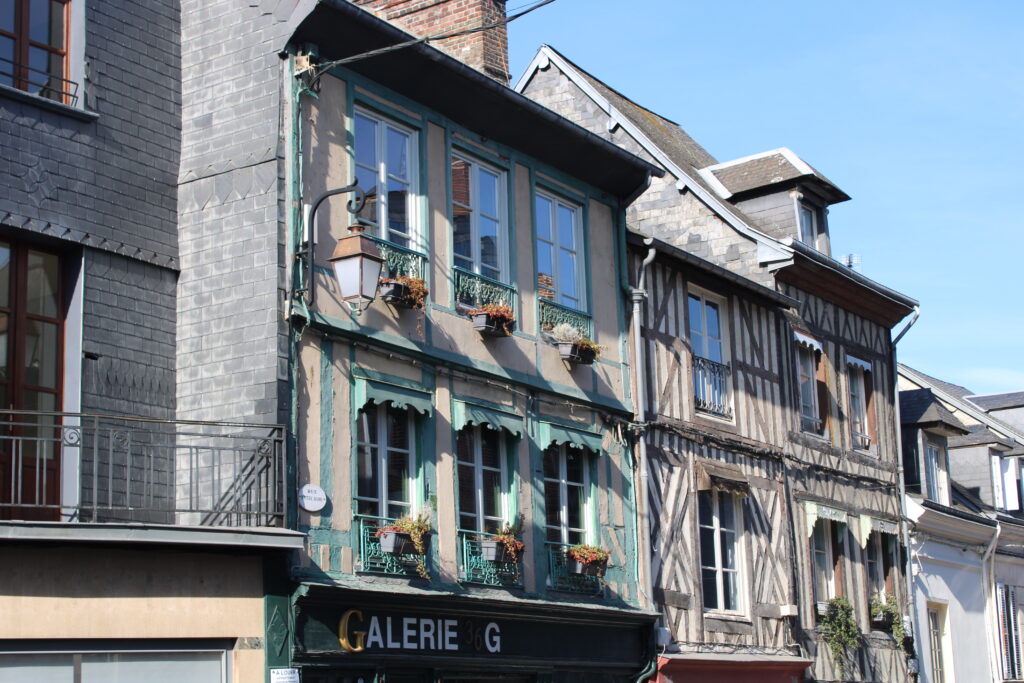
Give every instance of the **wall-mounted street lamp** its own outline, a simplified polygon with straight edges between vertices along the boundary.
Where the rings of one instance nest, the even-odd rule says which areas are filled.
[[[333,265],[342,300],[348,304],[356,315],[367,308],[375,298],[383,260],[380,251],[375,242],[363,233],[365,227],[355,222],[349,229],[350,234],[338,239],[333,255],[329,260]],[[313,282],[314,258],[316,241],[315,218],[317,210],[326,199],[340,194],[355,193],[346,206],[350,214],[357,215],[365,202],[365,196],[355,182],[344,187],[324,192],[314,201],[308,217],[309,233],[305,248],[296,255],[305,263],[303,287],[296,290],[296,294],[301,293],[308,306],[312,307],[315,301],[315,287]]]
[[[338,240],[332,256],[329,260],[333,265],[342,300],[346,302],[357,315],[368,307],[376,296],[381,271],[384,260],[376,243],[364,234],[364,226],[355,224],[349,227],[350,234]]]

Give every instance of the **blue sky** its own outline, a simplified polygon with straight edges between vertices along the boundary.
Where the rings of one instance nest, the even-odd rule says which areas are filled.
[[[623,94],[679,124],[720,161],[787,145],[854,198],[831,208],[829,217],[834,256],[858,253],[862,273],[921,301],[922,317],[900,344],[899,359],[922,371],[982,393],[1024,389],[1024,306],[1021,302],[1024,159],[1024,0],[803,2],[660,0],[558,0],[510,24],[510,71],[517,80],[540,44],[549,44]],[[532,2],[508,0],[509,13]]]

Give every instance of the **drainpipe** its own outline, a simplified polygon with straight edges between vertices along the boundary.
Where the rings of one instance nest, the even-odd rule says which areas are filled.
[[[986,594],[985,603],[987,615],[986,621],[986,637],[992,656],[989,657],[991,680],[995,683],[1000,683],[1003,679],[1000,665],[1001,659],[1001,654],[999,650],[998,623],[998,605],[993,605],[996,590],[995,577],[995,561],[993,554],[997,546],[1002,527],[997,519],[994,535],[985,552],[982,562],[982,568],[984,580],[983,587]]]
[[[905,552],[906,561],[904,571],[911,625],[915,643],[914,651],[917,655],[917,644],[921,638],[920,625],[914,599],[914,582],[911,562],[912,550],[908,525],[907,500],[904,473],[902,439],[902,430],[898,380],[899,375],[898,370],[896,345],[917,321],[920,314],[920,307],[915,305],[913,317],[891,343],[892,351],[892,381],[894,401],[894,412],[897,431],[897,476],[899,496],[901,538]]]
[[[638,504],[640,535],[639,552],[643,577],[642,587],[649,607],[653,607],[653,579],[651,575],[651,560],[648,507],[649,483],[646,443],[646,416],[645,412],[646,394],[646,368],[644,356],[644,344],[641,335],[641,307],[647,296],[645,288],[646,272],[647,268],[656,256],[656,250],[653,246],[653,238],[645,238],[644,243],[648,248],[648,253],[640,265],[638,277],[638,285],[630,291],[632,306],[632,327],[634,339],[635,370],[637,391],[636,396],[635,421],[640,427],[638,443],[640,488]]]

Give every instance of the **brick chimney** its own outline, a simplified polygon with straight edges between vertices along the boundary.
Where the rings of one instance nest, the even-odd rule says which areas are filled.
[[[450,33],[494,23],[505,17],[505,0],[352,0],[356,4],[418,37]],[[430,41],[432,45],[504,84],[509,85],[507,27],[503,25],[492,29],[439,41]]]

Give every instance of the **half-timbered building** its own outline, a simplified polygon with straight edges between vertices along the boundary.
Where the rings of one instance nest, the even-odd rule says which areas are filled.
[[[804,669],[812,680],[898,681],[907,678],[907,656],[892,634],[872,627],[871,602],[891,599],[902,614],[906,601],[901,555],[899,443],[894,407],[894,326],[915,309],[916,301],[874,282],[831,258],[826,207],[850,197],[791,151],[784,148],[720,164],[675,123],[637,105],[545,45],[517,83],[518,90],[666,171],[630,207],[626,219],[634,237],[631,263],[637,313],[632,330],[637,367],[638,421],[644,436],[638,448],[651,550],[648,580],[662,616],[664,649],[659,661],[659,681],[700,674],[704,680],[790,680]],[[825,623],[845,611],[864,635],[857,646],[833,654],[825,639]]]

